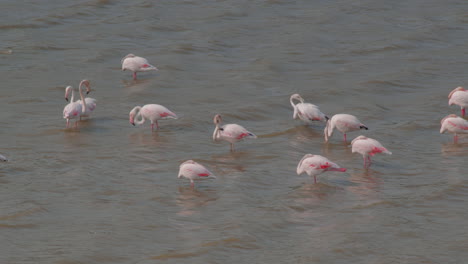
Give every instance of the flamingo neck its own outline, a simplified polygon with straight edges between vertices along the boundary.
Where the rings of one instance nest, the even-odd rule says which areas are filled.
[[[215,129],[213,133],[213,141],[215,141],[219,138],[219,134],[220,130],[219,131],[220,127],[219,129],[219,123],[216,123]]]
[[[74,101],[74,90],[72,87],[71,92],[71,96],[70,103],[73,103]]]
[[[134,120],[135,124],[140,125],[144,123],[146,119],[145,118],[141,113],[141,107],[137,107],[136,110],[136,114]]]
[[[85,98],[83,94],[82,87],[82,81],[79,86],[79,92],[81,100],[82,108],[82,113],[85,113],[86,111],[86,107]]]

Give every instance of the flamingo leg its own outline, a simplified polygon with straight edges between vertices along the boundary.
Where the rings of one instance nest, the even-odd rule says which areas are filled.
[[[153,133],[154,129],[154,123],[151,123],[151,130]]]
[[[465,116],[465,108],[462,108],[461,111],[462,118],[463,117]]]
[[[346,144],[347,140],[346,133],[344,133],[344,141]]]
[[[79,128],[78,127],[78,121],[75,121],[74,126],[75,129]]]
[[[457,143],[458,141],[458,136],[456,133],[454,136],[454,143]]]
[[[156,129],[159,130],[159,127],[157,119],[156,122]]]
[[[363,157],[364,163],[364,168],[366,168],[366,163],[367,159],[364,155]]]
[[[234,150],[234,146],[233,143],[231,143],[230,148],[231,152],[235,151]]]
[[[67,119],[66,128],[69,128],[69,123],[70,123],[69,119]]]
[[[370,156],[367,157],[368,161],[368,167],[370,167],[371,163],[372,163],[371,158]]]
[[[314,176],[314,184],[316,184],[317,183],[316,176],[315,174]]]
[[[191,186],[190,184],[191,188],[194,188],[194,183],[195,182],[191,181]]]
[[[133,80],[137,80],[137,73],[135,72],[133,72]]]

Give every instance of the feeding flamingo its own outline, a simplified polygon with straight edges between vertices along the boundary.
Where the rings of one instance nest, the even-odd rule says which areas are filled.
[[[222,121],[221,115],[216,114],[213,120],[216,127],[213,134],[213,141],[224,140],[230,142],[231,146],[231,151],[234,151],[234,143],[239,141],[245,138],[257,138],[257,136],[247,130],[243,127],[239,125],[235,124],[227,124],[220,127],[220,124]]]
[[[458,134],[463,133],[468,133],[468,121],[464,119],[453,114],[450,114],[442,119],[441,122],[441,126],[440,133],[445,133],[443,132],[447,131],[454,134],[454,143],[458,143]]]
[[[150,64],[149,64],[148,60],[142,57],[136,56],[133,54],[127,54],[121,61],[122,67],[122,71],[129,70],[133,72],[133,79],[136,80],[137,78],[137,72],[141,72],[150,71],[152,70],[157,71],[158,69],[154,66]]]
[[[449,106],[454,105],[452,104],[459,105],[461,108],[461,114],[463,118],[465,115],[465,110],[468,106],[468,90],[467,90],[462,87],[458,87],[453,90],[450,93],[448,97],[449,99]]]
[[[199,180],[211,178],[216,178],[207,168],[200,164],[192,160],[187,160],[180,165],[178,177],[179,178],[185,177],[185,178],[189,179],[191,183],[191,187],[194,187],[194,180]]]
[[[299,175],[305,172],[305,173],[314,178],[314,183],[317,183],[316,176],[324,172],[329,171],[335,171],[344,172],[347,170],[344,168],[342,168],[335,163],[332,162],[327,158],[320,155],[306,154],[299,163],[297,167],[297,174]]]
[[[65,106],[63,112],[63,117],[67,120],[66,127],[67,128],[69,128],[69,124],[71,119],[76,119],[80,118],[82,114],[86,112],[86,106],[83,94],[80,84],[79,89],[79,93],[81,98],[82,99],[78,101],[74,101],[74,90],[71,86],[67,86],[66,88],[65,97],[68,102],[68,96],[71,90],[71,98],[70,103]],[[78,120],[74,122],[74,127],[77,128],[77,124]]]
[[[7,162],[8,160],[6,157],[0,154],[0,161]]]
[[[324,130],[325,140],[325,142],[328,142],[329,138],[333,135],[334,129],[335,128],[341,132],[343,133],[345,143],[347,140],[346,133],[348,132],[357,130],[362,129],[368,130],[368,127],[367,127],[358,120],[355,116],[347,114],[336,114],[329,120],[328,120]]]
[[[378,153],[382,153],[390,155],[393,154],[385,148],[381,143],[374,139],[366,137],[362,135],[361,135],[353,139],[351,143],[352,147],[352,153],[358,153],[362,155],[364,160],[364,167],[368,168],[371,164],[371,156],[373,156]]]
[[[321,121],[326,122],[329,118],[323,113],[319,110],[318,106],[315,105],[310,103],[305,103],[303,98],[298,94],[293,94],[290,98],[290,102],[294,110],[293,117],[293,119],[300,119],[310,125],[311,121]],[[296,104],[295,105],[293,100],[296,100],[300,102]]]
[[[177,115],[165,107],[161,105],[157,104],[148,104],[141,107],[142,106],[137,106],[132,109],[129,114],[129,120],[131,124],[135,126],[135,124],[140,125],[144,123],[146,119],[150,120],[151,124],[151,130],[154,131],[154,126],[156,123],[156,129],[159,129],[158,120],[163,119],[177,119]]]

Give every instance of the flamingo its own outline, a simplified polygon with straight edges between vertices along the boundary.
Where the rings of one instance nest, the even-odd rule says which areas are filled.
[[[346,133],[348,132],[357,130],[362,129],[368,130],[368,127],[367,127],[358,120],[355,116],[347,114],[336,114],[329,120],[328,120],[324,130],[325,140],[325,142],[328,142],[329,138],[333,135],[334,128],[336,127],[336,129],[343,133],[344,137],[344,140],[345,144],[347,140]]]
[[[86,112],[79,116],[81,121],[81,117],[89,117],[89,116],[94,110],[95,109],[97,100],[93,98],[85,97],[86,108]],[[86,94],[89,94],[91,91],[90,86],[90,82],[87,80],[82,80],[79,85],[80,88],[83,84],[86,86]],[[66,101],[68,101],[68,93],[66,93],[65,96]],[[77,100],[76,102],[81,104],[81,100]]]
[[[454,143],[458,143],[458,134],[461,133],[468,133],[468,121],[464,119],[453,114],[450,114],[442,119],[441,122],[441,127],[440,132],[441,134],[447,131],[454,134]]]
[[[257,138],[257,136],[247,130],[243,127],[237,124],[227,124],[220,127],[220,124],[222,121],[221,115],[216,114],[213,120],[216,127],[213,134],[213,141],[224,140],[230,142],[231,146],[231,151],[234,151],[234,143],[241,140],[245,138]]]
[[[312,121],[321,121],[325,122],[330,118],[323,113],[319,110],[318,106],[315,105],[310,103],[305,103],[303,98],[298,94],[293,94],[290,98],[290,102],[294,110],[293,117],[293,119],[300,119],[308,124]],[[300,102],[296,104],[295,105],[293,100],[296,100]]]
[[[448,97],[449,99],[449,106],[454,105],[452,104],[459,105],[461,108],[461,116],[464,117],[465,115],[465,110],[468,106],[468,91],[462,87],[458,87],[453,90],[450,93]]]
[[[364,160],[364,167],[369,167],[371,164],[371,156],[373,156],[378,153],[382,153],[390,155],[393,154],[385,148],[381,143],[374,139],[366,137],[362,135],[361,135],[353,139],[351,143],[352,147],[352,153],[358,153],[362,155]]]
[[[211,178],[216,178],[207,168],[200,164],[192,160],[187,160],[180,165],[179,170],[178,178],[180,178],[184,177],[190,180],[191,184],[191,187],[194,187],[194,180],[199,180]]]
[[[136,80],[137,78],[137,72],[142,72],[154,70],[157,71],[158,69],[154,66],[150,64],[149,64],[148,60],[142,57],[136,56],[133,54],[127,54],[121,61],[122,67],[122,71],[129,70],[133,72],[133,79]]]
[[[156,124],[156,129],[159,129],[158,120],[163,119],[178,119],[177,115],[165,107],[161,105],[157,104],[148,104],[141,107],[142,106],[137,106],[132,109],[129,114],[129,120],[131,124],[135,126],[135,124],[140,125],[144,123],[147,118],[151,121],[151,130],[154,131],[154,124]],[[142,118],[139,120],[137,119]]]
[[[341,168],[340,166],[326,158],[320,155],[306,154],[299,163],[297,167],[297,174],[299,175],[305,172],[305,173],[314,178],[314,183],[317,183],[316,176],[324,172],[329,171],[334,171],[345,172],[347,168]]]
[[[86,113],[86,106],[83,94],[80,84],[79,88],[79,92],[81,99],[81,100],[75,102],[74,99],[74,90],[71,86],[67,86],[65,91],[65,98],[68,102],[68,96],[70,92],[72,93],[70,103],[65,106],[63,112],[63,117],[67,120],[66,127],[67,128],[69,128],[69,125],[70,119],[76,119],[81,117],[82,113]],[[77,122],[79,121],[75,121],[74,126],[76,129],[77,127]]]
[[[7,162],[8,160],[6,157],[0,154],[0,161]]]

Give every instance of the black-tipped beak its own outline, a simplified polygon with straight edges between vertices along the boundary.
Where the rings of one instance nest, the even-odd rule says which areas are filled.
[[[329,119],[329,117],[327,116],[325,116],[326,121],[330,120]]]
[[[134,126],[135,126],[135,123],[130,123]]]
[[[368,130],[368,127],[364,126],[360,126],[360,129],[363,129]]]
[[[87,91],[86,94],[89,94],[90,91]]]
[[[66,98],[65,99],[68,103],[68,98]]]

